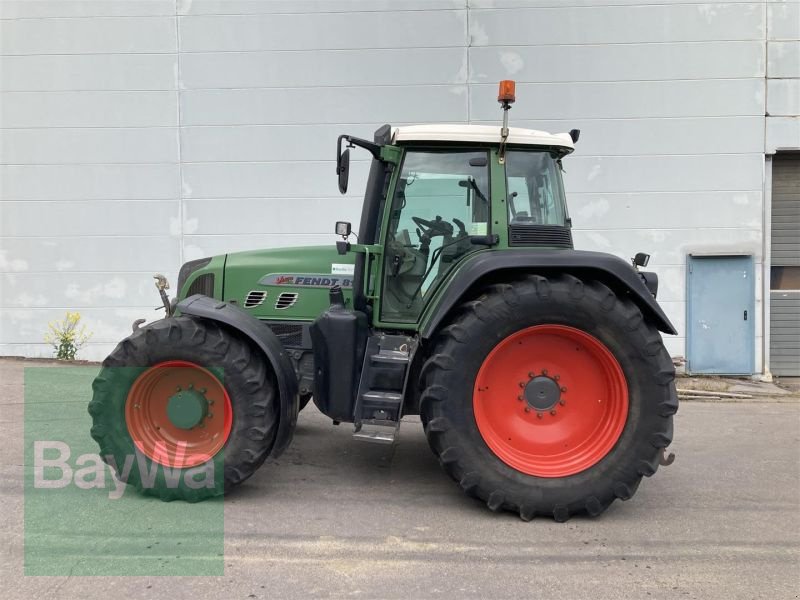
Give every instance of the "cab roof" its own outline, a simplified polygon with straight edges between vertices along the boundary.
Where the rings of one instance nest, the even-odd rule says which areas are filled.
[[[400,143],[414,141],[443,142],[451,142],[460,143],[465,142],[492,143],[500,144],[501,138],[501,127],[496,125],[450,124],[427,124],[396,127],[392,129],[392,143]],[[563,148],[568,153],[574,151],[574,144],[569,133],[552,134],[547,132],[523,128],[509,127],[508,145],[519,145],[553,147]]]

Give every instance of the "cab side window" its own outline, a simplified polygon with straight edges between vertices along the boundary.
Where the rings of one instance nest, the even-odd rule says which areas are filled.
[[[508,217],[510,225],[564,225],[566,217],[563,190],[560,169],[555,158],[547,152],[539,151],[527,151],[511,150],[506,154],[506,170],[508,190]]]

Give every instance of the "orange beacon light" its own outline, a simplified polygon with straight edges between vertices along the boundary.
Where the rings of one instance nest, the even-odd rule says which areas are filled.
[[[513,104],[515,101],[515,81],[511,80],[502,80],[499,84],[498,102],[502,103]]]

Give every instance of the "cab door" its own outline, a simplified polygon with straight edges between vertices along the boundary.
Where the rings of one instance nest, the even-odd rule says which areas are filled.
[[[399,172],[395,175],[382,228],[383,256],[381,261],[382,273],[377,276],[380,286],[375,316],[377,324],[413,329],[427,303],[439,285],[456,264],[472,253],[486,247],[476,243],[472,236],[487,236],[491,230],[490,152],[486,149],[448,147],[444,148],[406,148]]]

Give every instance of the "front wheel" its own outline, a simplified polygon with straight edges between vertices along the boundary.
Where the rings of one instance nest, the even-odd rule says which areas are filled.
[[[556,278],[534,276],[487,288],[477,299],[462,306],[450,324],[442,330],[422,371],[421,416],[430,445],[445,469],[467,493],[485,501],[492,510],[506,509],[517,512],[526,520],[542,514],[562,521],[577,513],[600,514],[615,498],[628,499],[634,494],[642,477],[655,473],[662,451],[672,440],[672,416],[677,409],[673,364],[656,329],[645,321],[637,306],[600,283],[566,275]]]
[[[278,398],[269,364],[252,344],[214,323],[187,317],[164,319],[142,328],[119,344],[104,362],[102,370],[93,383],[94,396],[87,409],[94,420],[90,435],[99,443],[102,458],[114,468],[118,477],[141,492],[165,500],[181,499],[193,502],[220,495],[250,477],[270,453],[276,436],[278,419]]]

